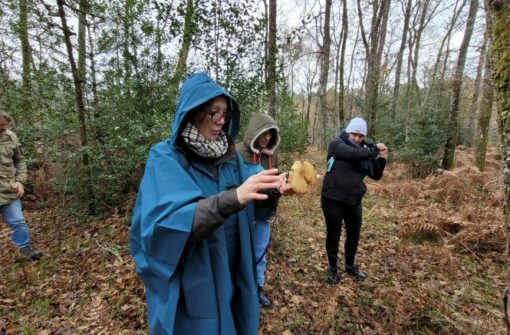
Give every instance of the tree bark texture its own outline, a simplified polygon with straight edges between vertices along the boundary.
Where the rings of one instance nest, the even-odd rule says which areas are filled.
[[[370,33],[368,41],[361,22],[363,15],[359,0],[358,1],[358,15],[360,19],[360,27],[362,30],[362,37],[366,49],[367,61],[367,75],[365,89],[365,116],[371,129],[371,136],[377,136],[378,128],[377,124],[378,98],[380,75],[380,69],[382,50],[385,38],[390,6],[390,0],[372,1],[372,15]]]
[[[411,87],[411,92],[414,92],[415,96],[413,100],[415,99],[420,100],[420,94],[418,85],[417,80],[417,72],[419,60],[419,54],[421,42],[422,35],[427,23],[427,18],[429,14],[429,10],[430,0],[424,0],[423,5],[420,17],[419,25],[416,31],[416,35],[414,43],[414,55],[412,61]]]
[[[483,70],[486,63],[486,50],[488,39],[488,31],[489,30],[485,29],[484,37],[480,51],[480,55],[478,64],[477,69],[477,73],[474,84],[474,89],[472,102],[468,116],[468,120],[470,129],[474,129],[474,137],[476,143],[476,136],[477,138],[476,129],[476,121],[478,113],[477,112],[479,108],[479,101],[481,88],[482,76]]]
[[[268,114],[273,117],[276,117],[276,56],[277,52],[276,39],[277,29],[276,25],[277,7],[277,0],[269,0],[269,5],[268,36],[268,49],[266,63],[266,86],[268,98]]]
[[[339,87],[338,110],[338,114],[339,122],[342,123],[345,119],[345,101],[344,103],[345,95],[345,78],[344,72],[345,56],[346,46],[348,34],[348,21],[347,4],[347,0],[342,0],[342,27],[341,46],[339,66],[340,70],[339,77]]]
[[[87,94],[85,88],[86,78],[86,32],[87,20],[86,16],[87,8],[87,0],[79,0],[79,12],[78,16],[79,20],[78,29],[78,73],[79,81],[83,95]]]
[[[329,120],[329,109],[327,103],[327,88],[330,57],[330,51],[331,41],[330,32],[331,10],[332,0],[326,0],[325,7],[325,12],[323,40],[321,51],[321,71],[319,81],[319,109],[318,114],[320,118],[322,130],[318,133],[321,134],[321,147],[326,147],[328,141],[327,136],[327,130],[330,125]]]
[[[23,91],[24,93],[22,98],[23,100],[23,110],[26,115],[31,115],[32,104],[31,101],[31,74],[30,67],[32,60],[32,54],[31,47],[29,42],[28,27],[28,0],[19,0],[19,24],[18,28],[21,45],[22,57],[22,75]]]
[[[173,113],[175,109],[178,96],[178,92],[179,84],[183,78],[186,72],[186,68],[189,51],[192,40],[195,33],[194,10],[194,5],[193,0],[187,0],[186,3],[185,22],[184,25],[182,41],[180,51],[179,49],[178,59],[174,73],[174,74],[170,82],[170,96],[173,97],[173,101],[170,106],[170,112]]]
[[[434,108],[438,102],[442,99],[435,95],[441,95],[443,90],[443,83],[445,68],[446,63],[450,53],[449,44],[451,39],[452,33],[457,21],[461,14],[463,9],[467,2],[467,0],[463,0],[459,7],[459,0],[457,0],[454,7],[453,14],[451,19],[446,33],[441,42],[436,58],[434,65],[434,69],[431,78],[428,92],[423,104],[425,106],[427,105],[433,94],[434,96]],[[442,59],[444,65],[440,74],[441,78],[439,81],[437,78]],[[447,46],[445,51],[443,52],[445,45]]]
[[[494,94],[494,90],[491,73],[492,69],[492,59],[490,53],[486,55],[482,93],[482,100],[477,122],[477,130],[475,150],[475,165],[482,171],[485,169],[486,155],[488,140],[489,125],[493,107]]]
[[[408,0],[408,1],[404,10],[404,20],[402,38],[400,47],[397,56],[397,61],[395,73],[395,79],[394,86],[393,95],[390,113],[391,118],[393,121],[396,117],[399,97],[400,83],[400,79],[402,68],[403,57],[407,42],[407,38],[409,27],[410,15],[411,17],[412,0]]]
[[[496,96],[500,135],[505,196],[505,201],[504,210],[506,218],[507,230],[507,253],[510,247],[510,51],[510,31],[508,27],[510,26],[510,2],[505,0],[488,0],[489,6],[489,11],[492,17],[492,40],[491,57],[493,57],[494,64],[492,74]],[[507,276],[510,283],[510,258],[507,258]],[[510,334],[510,330],[507,326],[507,334]]]
[[[442,165],[444,169],[449,169],[453,168],[455,159],[455,149],[457,144],[458,132],[459,128],[458,123],[460,100],[460,96],[462,84],[462,80],[466,59],[467,53],[473,30],[478,7],[478,0],[471,0],[468,15],[464,36],[461,45],[454,75],[452,87],[452,98],[447,129],[447,138],[445,146]]]
[[[127,87],[126,95],[130,97],[131,92],[129,83],[131,79],[132,68],[131,67],[131,59],[133,56],[130,51],[130,37],[132,33],[131,29],[132,23],[132,11],[131,7],[133,6],[129,0],[125,0],[124,11],[125,9],[123,20],[122,19],[123,27],[123,36],[122,49],[124,77],[124,82]]]
[[[85,110],[84,97],[78,69],[75,59],[74,60],[73,47],[71,41],[71,32],[68,26],[64,6],[64,0],[57,0],[58,9],[58,13],[61,20],[64,37],[64,41],[66,46],[68,58],[70,64],[75,93],[75,99],[78,115],[80,135],[80,144],[82,148],[82,163],[87,175],[87,179],[85,184],[88,192],[89,211],[92,215],[95,211],[93,191],[91,183],[91,172],[89,166],[89,156],[86,148],[88,144],[87,136]]]

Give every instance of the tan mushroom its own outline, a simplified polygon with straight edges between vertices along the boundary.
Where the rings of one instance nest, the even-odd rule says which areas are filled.
[[[312,164],[308,162],[295,161],[292,166],[291,170],[289,173],[288,182],[294,192],[300,194],[304,194],[308,192],[308,184],[315,184],[317,180],[316,171]]]

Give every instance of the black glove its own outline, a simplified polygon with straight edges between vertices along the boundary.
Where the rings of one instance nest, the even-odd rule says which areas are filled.
[[[376,145],[372,144],[368,144],[367,147],[368,148],[370,152],[369,155],[369,159],[375,159],[379,155],[380,151],[377,147]]]

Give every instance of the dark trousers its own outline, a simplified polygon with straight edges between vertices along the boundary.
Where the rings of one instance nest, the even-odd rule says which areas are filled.
[[[355,257],[359,241],[362,222],[362,204],[351,205],[333,200],[325,197],[321,197],[321,204],[326,223],[327,230],[326,245],[328,260],[330,267],[337,268],[339,242],[341,234],[342,221],[344,221],[346,233],[345,252],[345,266],[354,266]]]

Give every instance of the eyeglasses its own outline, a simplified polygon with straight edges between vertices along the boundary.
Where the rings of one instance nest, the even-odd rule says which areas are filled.
[[[223,118],[225,122],[227,122],[229,121],[231,117],[231,113],[227,112],[223,113],[219,111],[214,111],[216,112],[208,112],[209,115],[212,122],[216,123],[220,121]]]

